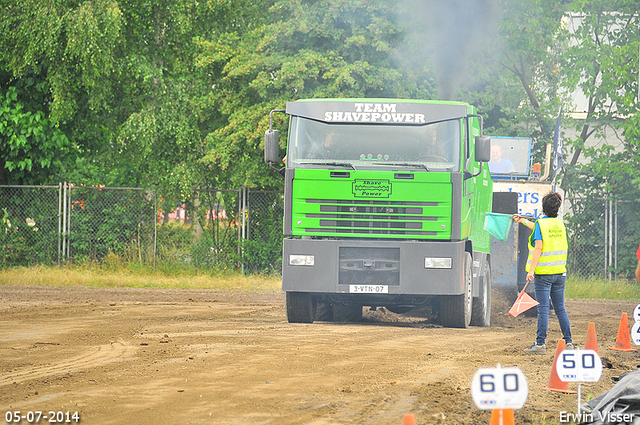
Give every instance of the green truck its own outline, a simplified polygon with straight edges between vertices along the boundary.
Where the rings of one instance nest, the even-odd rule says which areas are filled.
[[[286,110],[271,111],[290,115],[285,167],[279,170],[284,176],[284,230],[282,275],[288,322],[309,324],[315,320],[356,321],[362,317],[363,307],[384,307],[393,312],[402,313],[416,307],[431,306],[444,326],[465,328],[470,325],[489,326],[491,313],[491,274],[490,235],[483,230],[484,214],[492,209],[492,183],[488,168],[491,139],[482,135],[482,118],[471,105],[459,102],[388,99],[309,99],[286,103]],[[279,134],[271,125],[265,136],[265,161],[273,168],[280,163]]]

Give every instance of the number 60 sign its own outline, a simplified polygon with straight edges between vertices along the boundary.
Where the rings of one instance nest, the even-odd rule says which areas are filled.
[[[503,409],[519,409],[523,407],[528,395],[528,384],[525,376],[519,368],[513,367],[502,368],[499,364],[494,368],[481,368],[477,370],[473,378],[471,387],[472,397],[476,406],[480,409],[484,410]]]

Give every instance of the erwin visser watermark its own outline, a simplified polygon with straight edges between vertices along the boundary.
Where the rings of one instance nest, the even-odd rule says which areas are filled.
[[[614,413],[602,414],[601,412],[591,413],[583,413],[579,414],[562,411],[561,410],[559,418],[559,423],[588,423],[593,422],[595,418],[605,423],[622,424],[630,423],[634,420],[635,414],[633,413]]]

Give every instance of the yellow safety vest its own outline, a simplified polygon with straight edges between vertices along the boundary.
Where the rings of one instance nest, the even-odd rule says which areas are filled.
[[[543,242],[542,253],[534,273],[544,275],[566,273],[566,267],[568,246],[565,227],[563,221],[557,218],[550,217],[537,220],[541,231]],[[529,241],[529,253],[525,271],[529,272],[533,256],[534,246],[533,238],[534,234],[532,231]]]

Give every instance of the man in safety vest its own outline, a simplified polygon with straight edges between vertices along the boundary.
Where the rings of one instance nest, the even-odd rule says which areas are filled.
[[[536,299],[539,303],[536,342],[530,347],[524,350],[527,354],[546,354],[546,347],[545,343],[547,335],[550,305],[549,301],[550,297],[568,350],[576,348],[573,344],[569,319],[564,305],[566,273],[566,265],[568,245],[565,226],[561,219],[557,218],[562,201],[561,195],[552,191],[543,197],[542,204],[544,216],[535,222],[530,221],[519,215],[514,215],[514,221],[523,224],[533,230],[529,240],[529,254],[526,266],[527,276],[527,282],[534,281]]]

